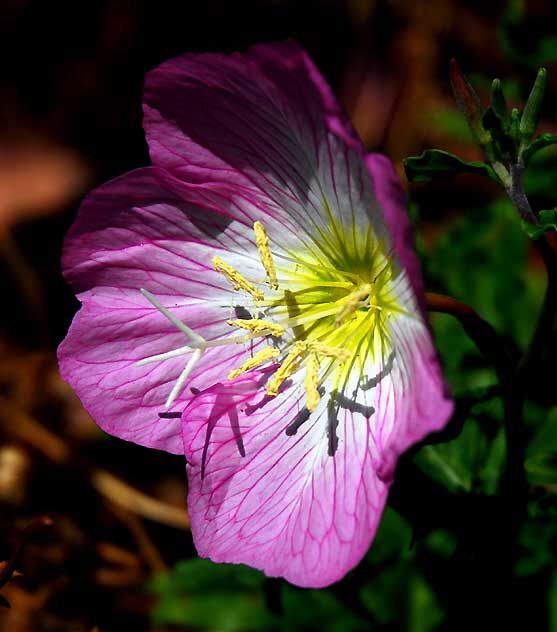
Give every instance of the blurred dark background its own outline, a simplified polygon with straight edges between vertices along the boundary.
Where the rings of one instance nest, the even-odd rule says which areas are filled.
[[[0,608],[0,632],[202,629],[270,629],[276,616],[285,616],[289,629],[430,631],[444,628],[451,598],[438,588],[460,573],[455,537],[434,517],[419,524],[390,507],[371,555],[348,579],[330,591],[298,591],[241,571],[222,571],[195,560],[184,503],[185,475],[182,459],[107,438],[96,428],[57,373],[55,351],[79,305],[59,273],[62,243],[84,193],[103,182],[150,161],[142,130],[141,98],[144,74],[166,59],[187,51],[237,51],[259,42],[293,38],[305,47],[329,82],[369,150],[385,152],[394,162],[407,188],[401,160],[430,147],[444,148],[471,160],[480,157],[452,101],[448,78],[449,59],[455,56],[483,97],[493,76],[502,78],[511,105],[523,103],[540,64],[548,66],[550,80],[543,129],[555,132],[555,84],[557,3],[537,1],[393,0],[227,0],[183,1],[98,0],[94,2],[0,0],[0,285],[0,563],[22,545],[17,568],[23,576],[13,578],[2,591],[12,608]],[[418,244],[429,289],[443,291],[471,303],[506,335],[525,345],[544,286],[542,265],[518,229],[513,215],[494,184],[475,176],[460,179],[410,187],[410,211],[418,230]],[[490,388],[495,377],[454,323],[441,317],[433,323],[449,380],[455,389]],[[543,630],[557,620],[557,579],[550,579],[556,536],[542,530],[549,542],[539,567],[540,605],[531,630]],[[555,153],[548,152],[533,167],[526,185],[537,207],[555,204]],[[469,431],[461,452],[468,456],[485,440]],[[477,412],[494,438],[497,409]],[[490,476],[485,474],[480,495],[489,495]],[[232,581],[242,589],[231,596],[225,586]],[[40,522],[44,513],[53,517],[53,527]],[[468,492],[478,488],[471,473]]]

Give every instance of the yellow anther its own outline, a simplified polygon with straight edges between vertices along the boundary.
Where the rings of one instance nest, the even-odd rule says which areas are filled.
[[[263,300],[264,294],[252,284],[242,275],[231,266],[215,255],[212,260],[215,270],[221,273],[228,278],[228,279],[233,285],[234,290],[239,290],[241,289],[247,292],[258,301]]]
[[[255,234],[257,248],[258,248],[262,264],[267,274],[268,282],[269,286],[273,289],[278,289],[278,283],[276,275],[276,271],[269,246],[269,239],[262,223],[258,221],[256,221],[253,226]]]
[[[283,362],[267,385],[267,394],[271,396],[276,396],[280,387],[284,380],[290,376],[295,369],[301,356],[307,351],[307,343],[304,341],[298,341],[293,344],[292,348]]]
[[[319,374],[318,376],[319,366],[319,360],[316,353],[310,353],[307,363],[306,369],[306,373],[304,381],[304,385],[306,393],[306,404],[309,411],[312,412],[317,408],[320,400],[320,395],[318,390]]]
[[[335,358],[341,361],[341,362],[346,360],[351,356],[350,352],[344,349],[337,347],[332,347],[319,342],[310,343],[310,351],[319,355],[327,357]]]
[[[268,332],[269,335],[278,336],[282,336],[284,333],[284,329],[281,325],[268,321],[256,319],[238,319],[236,320],[228,320],[227,323],[232,326],[240,327],[254,333]]]
[[[342,308],[336,316],[335,323],[337,325],[341,324],[345,319],[353,313],[361,306],[361,302],[367,298],[371,292],[372,288],[371,284],[365,284],[349,294]]]
[[[240,375],[270,359],[275,358],[280,354],[279,350],[270,347],[266,347],[259,351],[251,358],[245,362],[243,366],[231,372],[228,376],[228,380],[232,380]]]

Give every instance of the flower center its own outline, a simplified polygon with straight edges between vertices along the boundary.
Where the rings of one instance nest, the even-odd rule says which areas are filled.
[[[267,281],[267,295],[239,271],[218,257],[213,257],[213,267],[247,297],[246,309],[251,317],[226,321],[228,325],[237,329],[234,335],[207,341],[178,319],[147,291],[141,288],[142,294],[187,337],[188,344],[173,350],[145,358],[137,362],[138,366],[183,355],[190,355],[164,406],[168,409],[179,395],[187,379],[208,348],[244,343],[263,338],[268,344],[246,360],[244,364],[229,373],[228,379],[233,380],[252,369],[270,363],[276,367],[266,385],[267,396],[276,396],[286,379],[298,374],[305,367],[303,382],[308,410],[313,413],[321,400],[320,387],[326,381],[332,380],[334,390],[342,393],[353,368],[363,373],[365,361],[378,355],[385,359],[391,348],[386,322],[394,311],[401,311],[391,292],[392,263],[378,244],[366,249],[365,256],[354,253],[342,253],[332,261],[307,251],[303,257],[296,254],[273,257],[265,229],[259,221],[254,223],[255,240]]]

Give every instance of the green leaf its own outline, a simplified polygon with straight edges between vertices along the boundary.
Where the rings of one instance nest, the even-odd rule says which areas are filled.
[[[490,106],[485,111],[482,118],[484,128],[489,131],[492,140],[491,147],[491,151],[493,155],[493,160],[497,160],[504,163],[513,158],[516,153],[516,144],[511,132],[511,119],[506,114],[503,118],[496,112],[494,107]]]
[[[523,231],[517,230],[511,203],[502,197],[486,207],[466,210],[465,214],[448,224],[435,242],[431,243],[423,260],[428,286],[435,291],[457,297],[474,308],[503,335],[516,340],[522,348],[528,344],[535,322],[530,315],[538,313],[543,297],[545,282],[542,270],[528,264],[529,238]],[[493,374],[454,318],[443,314],[432,314],[431,320],[435,331],[436,345],[441,354],[446,375],[456,390],[466,390],[489,385],[494,382]],[[557,169],[546,186],[553,185],[553,191],[557,190]],[[508,262],[512,262],[514,273],[510,273]],[[548,162],[544,172],[552,167]]]
[[[477,161],[465,161],[454,155],[442,150],[431,149],[425,151],[419,156],[407,158],[404,163],[407,178],[411,182],[428,182],[437,177],[450,178],[462,173],[472,173],[478,175],[486,176],[501,184],[500,180],[491,166],[485,162]]]
[[[528,480],[533,484],[546,485],[557,485],[557,451],[552,453],[548,452],[532,456],[525,461],[525,468],[528,476]]]
[[[438,629],[443,619],[443,613],[431,588],[422,575],[415,574],[411,582],[409,617],[407,630],[410,632],[433,632]]]
[[[236,565],[214,564],[208,560],[195,559],[178,562],[170,573],[157,576],[150,584],[149,589],[158,597],[153,614],[154,623],[158,625],[172,624],[213,630],[238,631],[269,630],[276,626],[276,619],[266,610],[263,590],[264,576],[260,573],[244,566]]]
[[[523,553],[519,560],[516,568],[516,572],[519,577],[529,576],[538,573],[545,568],[551,567],[554,563],[553,541],[555,537],[555,528],[554,517],[545,515],[534,518],[530,515],[522,527],[520,535],[520,542]],[[529,514],[532,513],[529,506]]]
[[[552,485],[557,483],[557,411],[553,410],[550,413],[544,412],[544,420],[535,434],[528,444],[527,448],[525,466],[529,481],[533,484],[538,484],[543,485],[548,484]]]
[[[528,145],[522,152],[522,158],[525,164],[528,164],[533,155],[542,149],[549,146],[557,144],[557,135],[552,134],[548,133],[541,134]]]
[[[294,587],[283,582],[281,593],[284,616],[280,629],[295,632],[314,630],[325,632],[363,632],[369,629],[369,623],[355,615],[350,608],[341,601],[330,590],[305,590]]]
[[[412,528],[406,519],[401,516],[397,511],[387,505],[385,509],[376,534],[373,545],[367,554],[366,558],[371,567],[378,567],[391,561],[396,560],[405,560],[413,556],[408,549],[412,540]]]
[[[547,231],[557,231],[557,209],[539,211],[538,224],[532,224],[522,221],[523,228],[528,235],[533,239],[537,239]]]
[[[493,107],[489,106],[484,112],[482,119],[483,127],[490,132],[492,136],[500,137],[504,136],[505,132],[505,121],[498,115]]]
[[[456,461],[447,454],[448,450],[446,448],[429,445],[424,447],[418,454],[415,459],[419,466],[434,479],[444,484],[449,490],[454,491],[463,490],[470,491],[470,483],[467,471],[461,471],[461,464]]]
[[[478,487],[487,494],[495,493],[498,480],[503,466],[505,453],[503,432],[500,428],[493,437],[490,429],[481,426],[494,421],[486,412],[480,412],[489,405],[482,403],[474,407],[473,412],[481,418],[481,422],[472,418],[467,420],[461,433],[455,440],[441,444],[424,446],[414,457],[416,464],[433,479],[442,484],[452,492],[470,492]]]

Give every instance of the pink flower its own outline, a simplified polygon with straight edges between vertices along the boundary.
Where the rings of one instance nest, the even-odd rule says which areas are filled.
[[[147,75],[144,109],[146,130],[153,166],[126,174],[90,193],[66,239],[62,266],[82,305],[59,352],[61,370],[99,426],[120,438],[187,456],[192,535],[199,554],[218,562],[245,563],[301,586],[321,587],[338,580],[362,558],[373,539],[399,454],[426,435],[443,427],[452,411],[422,309],[423,291],[402,189],[387,158],[367,154],[317,69],[299,47],[292,42],[257,46],[244,55],[190,54],[166,62]]]

